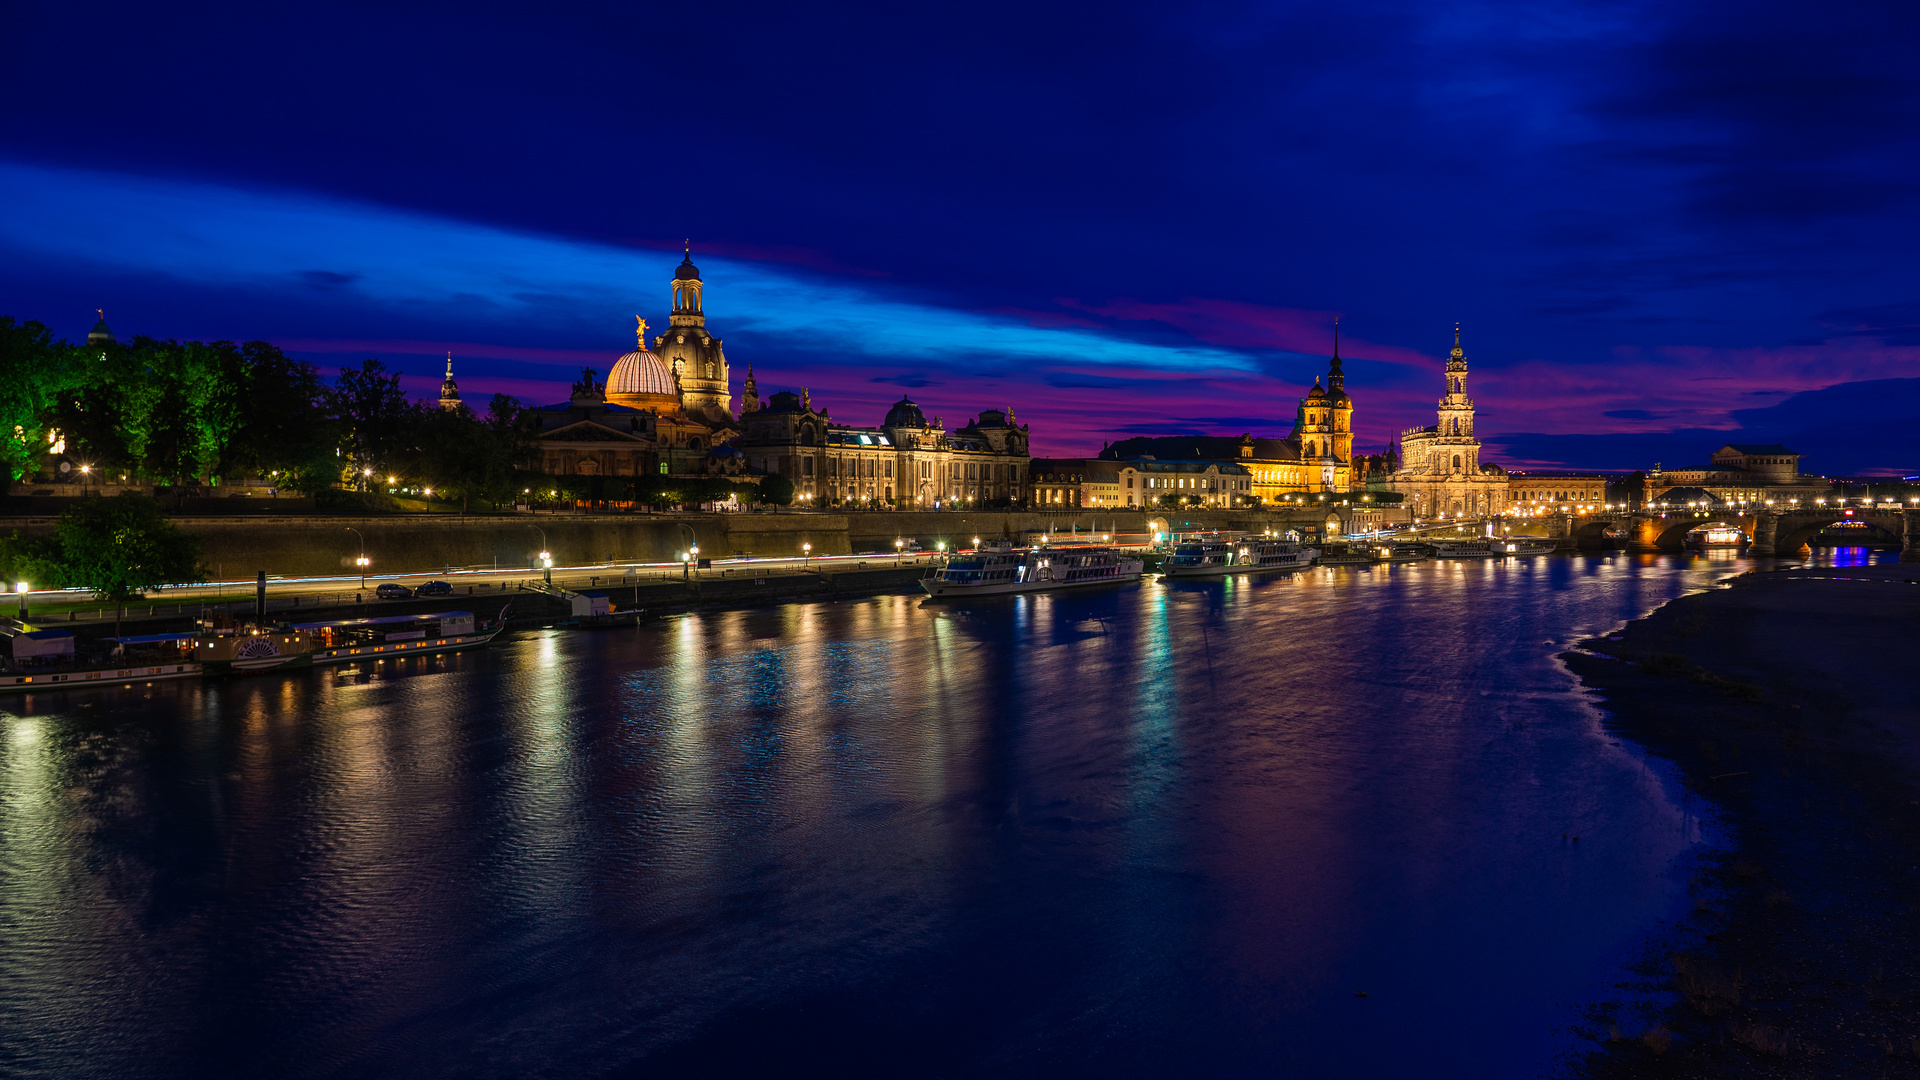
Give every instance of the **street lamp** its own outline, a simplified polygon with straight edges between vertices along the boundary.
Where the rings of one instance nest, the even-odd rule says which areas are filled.
[[[810,564],[810,558],[811,546],[810,542],[803,542],[803,569],[807,568]]]
[[[551,576],[552,558],[550,552],[544,550],[539,553],[539,555],[543,568],[544,579],[547,584],[551,584]]]
[[[14,589],[18,597],[18,617],[20,622],[25,623],[29,616],[29,602],[30,584],[24,580],[15,583]]]
[[[551,557],[548,548],[548,542],[543,528],[536,525],[522,523],[523,526],[537,532],[541,537],[541,550],[538,557],[547,568],[545,575],[547,582],[551,583]]]
[[[355,563],[359,570],[361,578],[361,588],[365,589],[367,569],[369,561],[365,551],[364,536],[356,529],[349,527],[344,530],[355,534],[360,543],[360,553]]]

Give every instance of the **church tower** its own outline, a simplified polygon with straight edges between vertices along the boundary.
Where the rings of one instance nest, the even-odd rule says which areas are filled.
[[[731,419],[728,368],[720,339],[713,337],[706,328],[703,303],[704,284],[696,266],[691,262],[690,245],[671,282],[672,304],[668,328],[654,340],[653,350],[667,366],[678,384],[683,409],[688,415],[723,422]]]
[[[1344,389],[1344,371],[1339,353],[1338,322],[1336,318],[1334,326],[1333,352],[1330,363],[1327,401],[1329,409],[1328,437],[1332,455],[1343,471],[1349,475],[1353,459],[1353,402]]]
[[[1478,471],[1477,455],[1479,444],[1474,435],[1474,403],[1467,393],[1468,367],[1460,341],[1460,329],[1456,323],[1454,343],[1445,366],[1445,394],[1438,402],[1438,441],[1444,445],[1443,454],[1449,455],[1444,467],[1436,470],[1473,473]]]
[[[462,403],[454,377],[450,351],[447,356],[446,374],[441,387],[438,404],[441,409],[450,412],[458,411],[461,407]]]

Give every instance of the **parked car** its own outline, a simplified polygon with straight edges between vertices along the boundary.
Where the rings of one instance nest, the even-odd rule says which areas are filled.
[[[451,596],[454,592],[454,588],[449,582],[436,580],[420,584],[414,588],[413,593],[414,597]]]
[[[413,591],[407,587],[396,583],[389,582],[380,584],[375,591],[378,599],[407,599],[413,597]]]

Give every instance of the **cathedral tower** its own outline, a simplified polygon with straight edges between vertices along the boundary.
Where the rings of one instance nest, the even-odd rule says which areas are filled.
[[[654,339],[653,350],[667,366],[678,384],[683,409],[691,416],[712,418],[718,421],[731,419],[728,368],[720,340],[712,336],[706,328],[703,304],[703,282],[696,266],[691,261],[689,247],[671,282],[672,304],[668,329]]]
[[[1353,402],[1344,389],[1344,372],[1338,349],[1338,320],[1335,319],[1333,349],[1328,378],[1328,437],[1332,455],[1341,466],[1350,467],[1353,459],[1353,428],[1352,424]]]
[[[1458,437],[1471,439],[1474,434],[1474,405],[1466,390],[1468,368],[1460,342],[1460,329],[1456,323],[1454,343],[1445,366],[1445,394],[1438,404],[1439,434],[1447,438]]]
[[[441,409],[451,412],[460,410],[462,403],[454,377],[450,351],[447,356],[446,374],[441,387],[438,404]]]

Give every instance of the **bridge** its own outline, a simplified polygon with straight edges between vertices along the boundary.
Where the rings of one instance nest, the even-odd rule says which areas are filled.
[[[1737,527],[1747,536],[1749,554],[1767,557],[1792,557],[1823,529],[1840,522],[1858,522],[1867,526],[1884,541],[1899,543],[1902,562],[1920,562],[1920,510],[1885,507],[1834,507],[1794,508],[1786,511],[1722,509],[1607,511],[1580,514],[1557,513],[1544,517],[1549,535],[1568,547],[1602,547],[1610,530],[1626,535],[1628,550],[1649,552],[1680,550],[1687,532],[1708,526]]]

